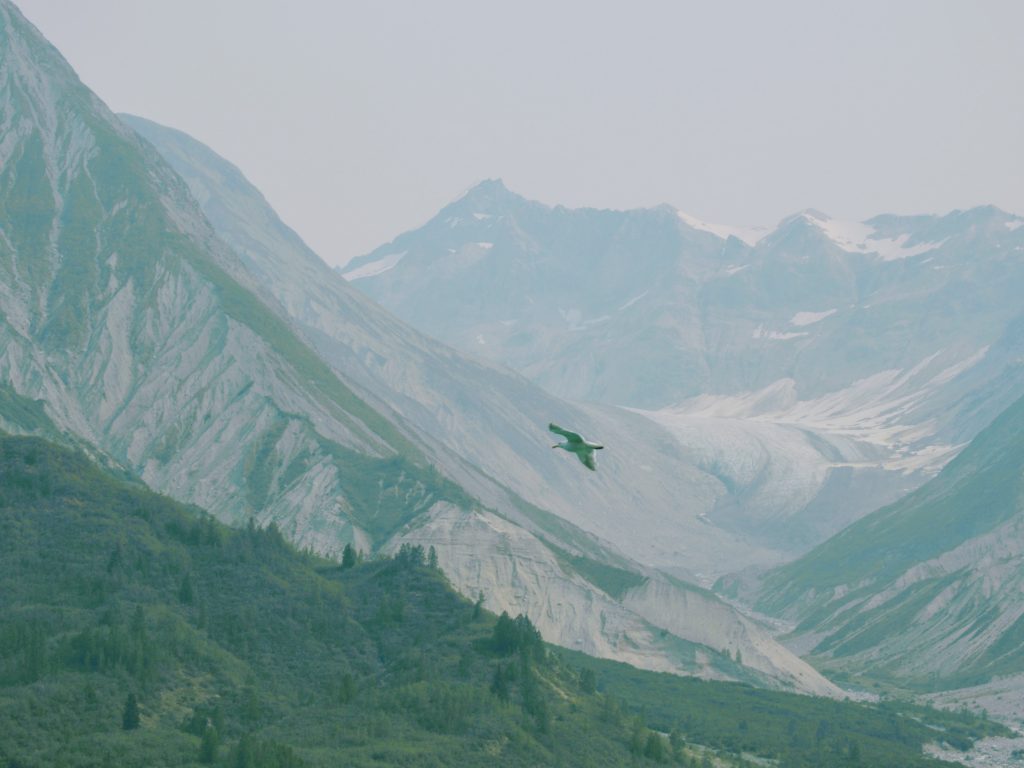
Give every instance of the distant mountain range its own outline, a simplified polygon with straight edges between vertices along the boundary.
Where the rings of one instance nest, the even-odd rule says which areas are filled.
[[[480,183],[425,224],[343,267],[345,277],[409,323],[459,348],[509,365],[562,397],[652,409],[671,407],[701,395],[741,396],[789,381],[794,401],[811,401],[842,391],[885,370],[905,370],[927,360],[917,375],[924,381],[982,355],[1024,311],[1019,298],[1024,279],[1024,219],[990,207],[940,216],[880,216],[863,223],[842,222],[810,209],[783,220],[774,230],[751,233],[705,224],[669,207],[621,211],[548,207],[510,192],[499,179]]]
[[[714,479],[702,520],[790,553],[800,553],[860,516],[899,497],[934,475],[965,443],[1024,391],[1024,219],[990,207],[938,216],[878,216],[865,223],[842,222],[810,209],[785,219],[772,231],[741,230],[702,223],[669,207],[624,211],[554,208],[524,199],[494,180],[481,183],[425,224],[345,266],[343,273],[354,285],[418,328],[462,349],[511,366],[558,396],[634,407],[672,431],[689,463]]]

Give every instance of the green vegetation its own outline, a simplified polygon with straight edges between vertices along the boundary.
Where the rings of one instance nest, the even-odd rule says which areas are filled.
[[[647,578],[643,575],[580,555],[572,555],[547,542],[547,546],[554,551],[562,564],[569,570],[574,570],[586,579],[609,595],[617,599],[622,598],[630,589],[646,584]]]
[[[233,319],[251,329],[287,361],[304,385],[312,384],[324,395],[332,406],[336,417],[359,433],[369,429],[393,449],[419,463],[424,461],[420,451],[401,434],[395,427],[348,388],[308,344],[298,338],[290,326],[249,291],[228,275],[207,256],[196,251],[189,240],[182,238],[180,244],[192,267],[215,287],[223,309]]]
[[[44,434],[50,437],[55,437],[60,433],[45,412],[43,401],[31,399],[18,394],[8,382],[0,381],[0,419],[4,420],[22,430]]]
[[[62,209],[58,245],[60,257],[49,298],[49,317],[42,341],[54,347],[79,348],[87,341],[88,325],[82,321],[89,313],[92,290],[99,280],[100,267],[98,231],[103,220],[104,212],[96,197],[93,179],[84,173],[74,177],[67,192]]]
[[[49,248],[50,228],[55,208],[55,201],[47,179],[42,140],[38,132],[32,132],[20,145],[0,170],[0,189],[5,191],[0,197],[0,228],[5,234],[17,255],[15,273],[23,276],[33,283],[39,281],[52,264],[52,255]],[[11,254],[12,264],[15,257]]]
[[[106,475],[82,455],[33,438],[0,438],[0,765],[363,765],[622,764],[628,755],[626,726],[610,730],[597,721],[598,698],[580,692],[575,673],[559,664],[537,643],[509,646],[495,619],[454,594],[422,548],[406,547],[394,557],[346,567],[294,551],[274,528],[228,530],[200,512]],[[531,638],[536,632],[524,618],[513,625]],[[491,691],[495,677],[502,679],[502,696]]]
[[[986,734],[1010,735],[1009,729],[965,713],[953,713],[893,700],[870,706],[760,689],[737,683],[717,683],[640,670],[624,664],[597,659],[561,648],[556,652],[569,664],[594,673],[598,689],[613,701],[624,702],[622,712],[642,712],[649,727],[661,732],[679,734],[686,742],[701,744],[727,754],[753,754],[777,760],[781,766],[832,766],[861,765],[875,768],[941,764],[921,757],[922,744],[942,740],[959,749],[967,749],[975,739]]]
[[[33,438],[0,437],[0,766],[284,766],[699,765],[714,752],[724,765],[743,765],[739,751],[780,759],[782,765],[812,765],[822,754],[862,755],[865,765],[932,765],[920,755],[919,744],[935,731],[902,713],[651,674],[547,648],[526,617],[493,617],[454,593],[422,547],[404,546],[394,558],[339,564],[294,551],[274,528],[229,530],[202,513],[110,476],[79,453]],[[921,720],[947,728],[943,737],[967,740],[986,731],[978,723],[922,710]],[[798,720],[796,739],[787,733],[788,720]],[[821,738],[804,733],[808,717]],[[891,758],[872,761],[884,748]]]
[[[382,540],[420,513],[425,511],[437,501],[446,501],[470,510],[479,503],[459,486],[446,478],[430,465],[420,466],[401,454],[382,459],[366,456],[333,443],[324,442],[324,447],[332,457],[347,498],[352,506],[352,515],[355,522],[377,540]]]

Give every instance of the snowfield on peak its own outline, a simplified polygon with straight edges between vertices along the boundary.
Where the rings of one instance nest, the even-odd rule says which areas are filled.
[[[682,211],[676,211],[678,218],[692,228],[711,233],[724,240],[730,237],[734,237],[750,246],[754,246],[771,232],[770,228],[759,226],[743,226],[716,224],[705,222]]]
[[[912,237],[908,232],[893,238],[878,237],[876,228],[867,223],[838,220],[816,212],[803,212],[802,216],[820,229],[837,245],[844,250],[852,253],[875,254],[883,261],[894,261],[921,255],[940,248],[946,240],[918,243],[914,245],[906,245]]]

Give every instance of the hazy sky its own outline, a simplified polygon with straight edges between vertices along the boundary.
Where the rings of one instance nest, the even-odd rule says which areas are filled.
[[[238,165],[293,227],[329,262],[340,263],[420,224],[478,180],[496,176],[524,195],[551,204],[622,208],[668,203],[711,222],[768,225],[801,208],[815,207],[837,217],[862,219],[881,212],[942,212],[989,202],[1024,215],[1024,2],[1005,0],[665,2],[566,2],[266,0],[16,0],[21,9],[66,56],[86,84],[111,106],[187,131]]]

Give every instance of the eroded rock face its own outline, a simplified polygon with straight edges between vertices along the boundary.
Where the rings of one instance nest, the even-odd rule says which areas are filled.
[[[596,656],[623,661],[645,669],[695,675],[709,679],[741,680],[823,696],[841,696],[843,692],[774,641],[765,629],[742,617],[712,594],[653,573],[618,598],[598,588],[575,570],[567,558],[535,535],[487,511],[468,511],[440,503],[387,544],[387,551],[396,551],[404,543],[435,549],[439,564],[458,591],[472,598],[482,594],[485,606],[492,611],[527,614],[548,641]]]

